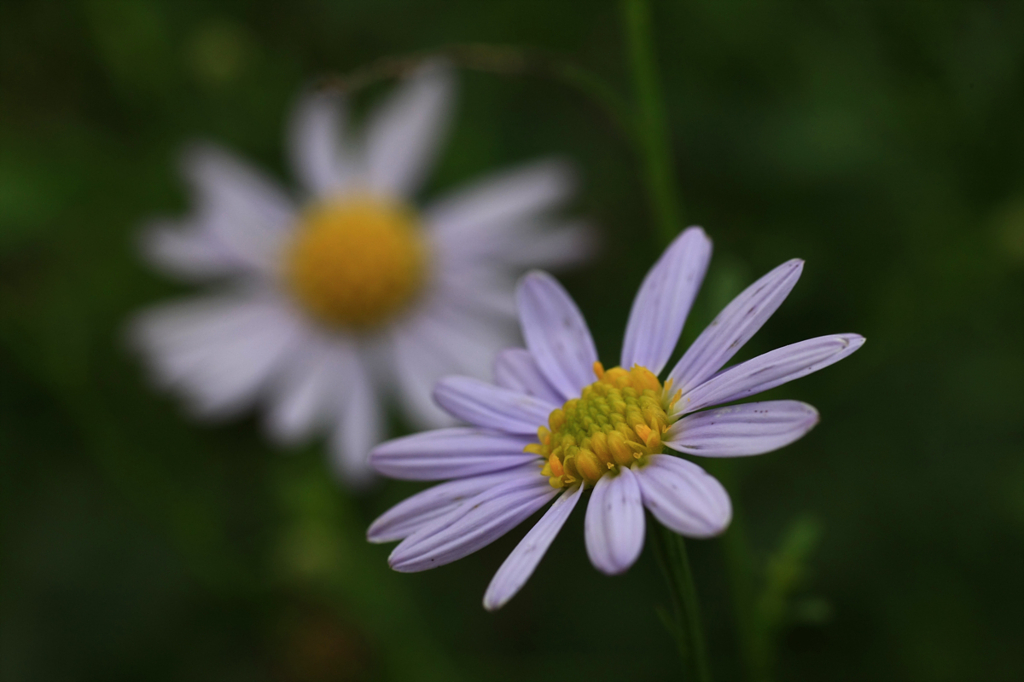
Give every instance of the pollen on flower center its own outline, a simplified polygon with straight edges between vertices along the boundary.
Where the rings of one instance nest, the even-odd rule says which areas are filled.
[[[540,455],[545,461],[542,471],[554,488],[568,487],[582,481],[592,485],[604,475],[643,460],[646,456],[662,452],[662,436],[672,422],[668,416],[680,394],[671,392],[671,379],[664,387],[652,372],[636,364],[629,370],[617,367],[605,371],[601,363],[596,362],[594,368],[598,380],[583,389],[580,398],[570,400],[549,415],[549,427],[538,428],[538,442],[527,446],[526,451]]]
[[[332,325],[359,328],[375,327],[407,305],[422,288],[426,278],[427,250],[415,214],[404,206],[369,197],[354,199],[329,201],[312,206],[301,217],[294,240],[286,254],[285,275],[293,293],[307,311],[322,321]]]

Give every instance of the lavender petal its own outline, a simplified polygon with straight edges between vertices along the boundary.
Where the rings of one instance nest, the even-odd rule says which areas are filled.
[[[434,388],[434,399],[450,414],[473,425],[514,434],[535,434],[538,427],[547,423],[549,415],[557,406],[533,396],[492,385],[474,378],[457,376],[442,378]]]
[[[593,366],[597,359],[596,349],[586,323],[578,308],[564,288],[552,276],[540,271],[533,271],[524,276],[518,286],[516,294],[522,331],[528,348],[543,373],[565,400],[578,396],[583,388],[595,380]]]
[[[712,247],[711,241],[700,227],[690,227],[675,239],[647,275],[634,300],[626,330],[621,357],[621,366],[626,369],[637,363],[656,374],[661,372],[675,347],[684,324],[705,275],[711,255]]]
[[[712,537],[724,531],[731,520],[731,504],[728,494],[718,481],[696,465],[679,457],[668,455],[650,455],[646,466],[636,468],[644,505],[660,523],[677,533],[685,536],[699,538]]]
[[[855,334],[841,334],[814,338],[774,350],[727,369],[684,394],[682,399],[677,405],[677,413],[691,412],[710,406],[738,400],[765,391],[814,372],[835,363],[851,354],[862,346],[865,340],[862,336]]]
[[[792,289],[801,274],[804,261],[793,259],[772,270],[749,287],[726,306],[690,347],[668,375],[674,382],[674,386],[685,394],[715,374],[760,328],[781,304]]]
[[[564,492],[519,543],[498,570],[487,589],[483,602],[485,608],[492,611],[501,607],[516,594],[530,577],[583,494],[581,485]]]
[[[603,476],[595,485],[585,518],[585,539],[587,552],[592,564],[603,573],[610,575],[620,574],[632,566],[642,550],[645,526],[641,493],[636,474],[623,466],[617,476]]]
[[[523,447],[536,439],[532,437],[514,436],[476,428],[454,427],[423,432],[389,441],[374,448],[371,454],[371,464],[379,473],[392,478],[410,480],[439,480],[470,477],[514,467],[537,460],[537,455],[524,452]]]
[[[396,547],[389,558],[389,563],[393,569],[402,572],[418,572],[446,564],[463,557],[489,544],[519,524],[550,501],[558,492],[537,471],[532,471],[483,492],[459,506],[456,510],[409,536]]]
[[[799,439],[817,424],[819,417],[817,412],[810,404],[794,401],[767,401],[717,408],[690,415],[675,423],[665,435],[664,442],[668,447],[687,454],[710,457],[729,457],[757,455],[781,448]]]

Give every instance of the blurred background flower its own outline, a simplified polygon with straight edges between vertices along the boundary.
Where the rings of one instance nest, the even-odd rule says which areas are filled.
[[[445,63],[423,64],[370,114],[360,139],[343,124],[342,94],[329,90],[303,94],[290,118],[289,159],[303,187],[296,199],[259,172],[209,143],[189,149],[182,164],[195,196],[195,213],[180,225],[160,221],[147,227],[142,240],[143,253],[160,269],[184,281],[215,281],[218,293],[160,306],[139,315],[132,325],[133,340],[152,365],[157,383],[184,394],[191,412],[200,417],[230,416],[264,399],[268,434],[280,443],[295,444],[317,431],[329,432],[332,467],[348,484],[364,484],[370,476],[367,453],[386,433],[385,399],[396,393],[408,418],[419,427],[443,425],[452,421],[430,401],[434,382],[448,373],[486,376],[497,351],[516,342],[511,296],[515,274],[526,266],[580,263],[593,251],[593,235],[583,225],[557,225],[551,211],[568,198],[572,174],[562,162],[545,161],[478,181],[418,211],[412,201],[440,147],[452,108],[455,82]]]
[[[591,569],[582,547],[582,517],[570,519],[532,580],[564,586],[571,604],[526,590],[495,615],[480,609],[480,593],[522,534],[517,531],[444,570],[401,576],[386,569],[387,548],[364,543],[367,523],[420,487],[391,481],[372,499],[354,501],[338,490],[316,446],[278,457],[250,418],[212,429],[183,418],[176,400],[155,394],[120,342],[125,317],[161,298],[190,291],[151,272],[133,251],[139,220],[156,213],[182,215],[192,208],[170,163],[185,139],[212,138],[279,178],[288,177],[280,136],[297,89],[318,73],[344,73],[384,56],[467,42],[526,45],[560,54],[629,91],[619,7],[601,3],[414,3],[91,1],[48,3],[15,0],[0,4],[0,597],[0,680],[564,679],[567,671],[587,680],[678,679],[676,652],[651,607],[663,598],[655,567],[646,553],[618,584]],[[654,5],[654,26],[686,222],[702,224],[715,236],[715,265],[694,305],[683,348],[746,283],[789,257],[807,260],[800,287],[736,360],[830,330],[853,329],[871,339],[852,371],[839,366],[766,394],[765,399],[800,398],[828,415],[828,423],[778,454],[714,468],[746,522],[716,540],[690,544],[717,678],[746,680],[735,625],[770,619],[778,680],[1017,680],[1024,669],[1024,419],[1024,169],[1022,3],[1012,1],[958,3],[685,2]],[[555,153],[577,161],[584,177],[576,210],[604,229],[604,258],[562,280],[590,323],[600,355],[616,357],[631,298],[659,252],[634,156],[603,111],[577,92],[547,79],[462,72],[458,123],[422,193],[431,197],[483,172]],[[750,552],[748,611],[738,621],[723,569],[733,535],[745,535]],[[639,634],[622,647],[594,635],[611,612],[616,630]],[[371,86],[353,107],[357,120],[391,85]]]

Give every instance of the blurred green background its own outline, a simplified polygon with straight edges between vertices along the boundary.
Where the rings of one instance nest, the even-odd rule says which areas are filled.
[[[649,551],[625,577],[604,578],[586,561],[579,511],[521,594],[496,615],[479,605],[490,577],[527,526],[467,559],[425,574],[395,575],[385,565],[389,547],[364,543],[367,522],[419,486],[389,482],[358,498],[333,484],[320,443],[288,454],[269,447],[253,417],[213,427],[189,421],[174,398],[153,393],[122,338],[130,314],[182,290],[142,266],[132,244],[142,219],[188,208],[174,160],[185,141],[200,137],[218,140],[287,181],[281,132],[293,97],[312,77],[351,70],[379,57],[468,42],[541,47],[598,73],[624,93],[630,92],[618,5],[586,2],[179,2],[175,0],[4,2],[0,4],[0,673],[2,682],[86,680],[678,680],[676,652],[656,613],[666,596]],[[740,357],[827,332],[860,332],[869,339],[863,350],[839,365],[771,393],[812,402],[822,413],[821,425],[798,444],[765,457],[716,463],[741,513],[725,539],[690,543],[717,679],[745,680],[742,626],[772,620],[772,678],[787,680],[1021,680],[1024,667],[1024,2],[679,2],[654,5],[657,46],[686,221],[703,225],[715,241],[716,257],[683,339],[691,339],[733,293],[788,257],[808,260],[800,285]],[[563,278],[593,326],[601,356],[614,362],[633,292],[659,253],[634,150],[592,100],[550,79],[463,72],[455,129],[425,196],[492,169],[555,152],[576,160],[583,179],[574,211],[599,225],[606,245],[599,261]]]

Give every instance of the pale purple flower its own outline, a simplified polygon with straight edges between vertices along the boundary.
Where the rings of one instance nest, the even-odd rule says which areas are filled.
[[[442,429],[396,439],[376,447],[370,463],[383,475],[409,480],[450,480],[412,496],[373,522],[367,536],[373,542],[401,541],[388,560],[395,570],[412,573],[446,564],[485,546],[554,500],[498,570],[484,597],[485,608],[498,609],[522,587],[587,488],[592,490],[585,518],[585,544],[593,566],[607,574],[623,573],[635,562],[644,544],[644,508],[666,527],[685,536],[703,538],[722,533],[731,520],[731,501],[721,484],[696,465],[663,449],[710,457],[757,455],[777,449],[803,437],[818,421],[818,412],[807,403],[783,400],[715,407],[765,391],[834,363],[858,349],[865,340],[855,333],[826,336],[797,343],[722,369],[783,302],[801,274],[803,261],[791,260],[774,269],[740,294],[717,316],[660,382],[658,378],[671,356],[710,259],[711,243],[701,228],[692,227],[675,239],[646,277],[634,301],[625,334],[619,368],[603,370],[587,326],[573,300],[550,275],[534,271],[523,278],[517,290],[519,317],[527,349],[505,349],[496,360],[493,385],[467,377],[446,377],[436,386],[435,399],[449,413],[472,426]]]
[[[557,266],[580,261],[592,250],[592,233],[585,226],[560,220],[551,215],[571,194],[573,178],[565,163],[549,159],[481,180],[419,209],[412,201],[438,151],[452,108],[455,84],[450,68],[435,62],[419,69],[372,111],[358,136],[346,125],[343,97],[331,92],[308,93],[299,100],[289,125],[288,152],[301,189],[293,195],[227,152],[207,144],[194,147],[184,158],[184,172],[194,191],[195,211],[183,221],[158,221],[144,231],[142,244],[145,257],[163,272],[188,282],[214,283],[216,290],[203,296],[156,307],[135,319],[132,338],[148,360],[157,383],[182,395],[193,414],[209,418],[225,417],[262,403],[270,436],[289,445],[319,433],[329,433],[333,467],[350,482],[359,482],[372,472],[365,461],[371,447],[384,437],[384,399],[394,395],[411,422],[424,428],[454,423],[431,399],[431,390],[439,377],[456,372],[485,377],[499,349],[516,343],[514,280],[525,268]]]

